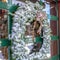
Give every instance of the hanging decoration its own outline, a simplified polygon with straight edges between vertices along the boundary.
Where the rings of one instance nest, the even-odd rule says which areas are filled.
[[[51,31],[47,16],[46,12],[44,11],[43,10],[45,6],[46,5],[40,5],[40,3],[39,2],[33,3],[29,1],[25,1],[24,5],[20,5],[14,15],[13,20],[12,32],[11,36],[12,42],[12,49],[11,47],[12,51],[12,56],[13,60],[39,60],[43,59],[43,60],[51,57],[50,52],[50,47],[51,35]]]

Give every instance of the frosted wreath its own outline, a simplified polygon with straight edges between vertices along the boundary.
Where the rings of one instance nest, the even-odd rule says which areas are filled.
[[[23,4],[25,5],[20,5],[20,6],[15,13],[13,20],[12,33],[12,43],[13,43],[12,47],[12,51],[13,53],[12,54],[13,60],[29,60],[40,59],[38,60],[45,58],[43,59],[48,58],[48,54],[50,54],[50,43],[51,37],[50,36],[51,34],[50,33],[51,31],[47,17],[47,16],[46,12],[44,16],[41,16],[43,24],[42,27],[43,25],[43,41],[44,39],[42,47],[38,53],[36,53],[36,56],[34,53],[30,55],[27,54],[30,52],[28,48],[26,47],[26,43],[29,44],[33,44],[32,37],[30,36],[25,36],[26,26],[27,25],[32,21],[33,21],[36,16],[37,12],[37,11],[41,12],[42,15],[44,13],[43,9],[43,5],[42,7],[38,2],[34,3],[30,2],[31,1],[27,1]]]

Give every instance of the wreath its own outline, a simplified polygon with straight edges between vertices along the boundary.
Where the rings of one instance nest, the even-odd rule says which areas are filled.
[[[17,10],[18,11],[15,11],[13,19],[12,34],[11,33],[12,37],[11,35],[12,41],[12,49],[11,47],[12,51],[12,54],[13,60],[29,60],[40,59],[38,60],[43,59],[44,59],[48,58],[48,54],[50,58],[50,47],[51,35],[51,31],[47,16],[46,12],[44,11],[43,10],[44,6],[40,5],[39,2],[33,3],[29,1],[26,1],[24,4],[19,6]]]

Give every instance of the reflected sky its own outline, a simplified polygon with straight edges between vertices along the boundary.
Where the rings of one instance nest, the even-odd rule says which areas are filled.
[[[0,60],[4,60],[4,58],[1,50],[0,52]]]
[[[42,11],[46,11],[47,14],[50,15],[50,5],[45,3],[45,9]],[[49,24],[50,23],[50,19],[48,19]],[[45,0],[41,0],[44,2],[45,2]]]

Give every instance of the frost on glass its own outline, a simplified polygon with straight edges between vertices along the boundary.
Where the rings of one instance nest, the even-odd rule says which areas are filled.
[[[25,60],[23,59],[28,60],[34,60],[38,59],[39,60],[44,59],[42,60],[47,59],[51,57],[50,45],[51,37],[49,36],[51,36],[50,32],[51,34],[50,23],[50,22],[47,16],[49,13],[50,15],[50,5],[46,4],[44,4],[44,6],[41,6],[39,3],[39,2],[32,3],[31,1],[22,2],[15,0],[18,2],[15,3],[15,1],[13,1],[13,4],[17,4],[19,3],[19,7],[20,6],[15,13],[13,19],[12,34],[12,38],[11,36],[12,40],[12,44],[13,42],[12,49],[12,53],[13,51],[12,55],[13,59],[17,60],[21,59],[19,60]],[[33,43],[37,41],[35,41],[36,37],[41,36],[39,35],[43,35],[41,37],[43,40],[43,44],[42,45],[40,44],[38,42],[37,46],[38,45],[37,47],[36,44],[37,43]],[[40,28],[41,29],[40,31],[39,28],[38,28],[37,27],[38,25]],[[40,46],[39,50],[38,47],[40,45]],[[37,28],[38,29],[38,32],[36,29]],[[40,18],[41,21],[39,21]],[[32,49],[35,48],[37,49]],[[45,6],[45,8],[43,7]],[[48,10],[47,8],[48,6]],[[36,23],[37,21],[37,25]]]

